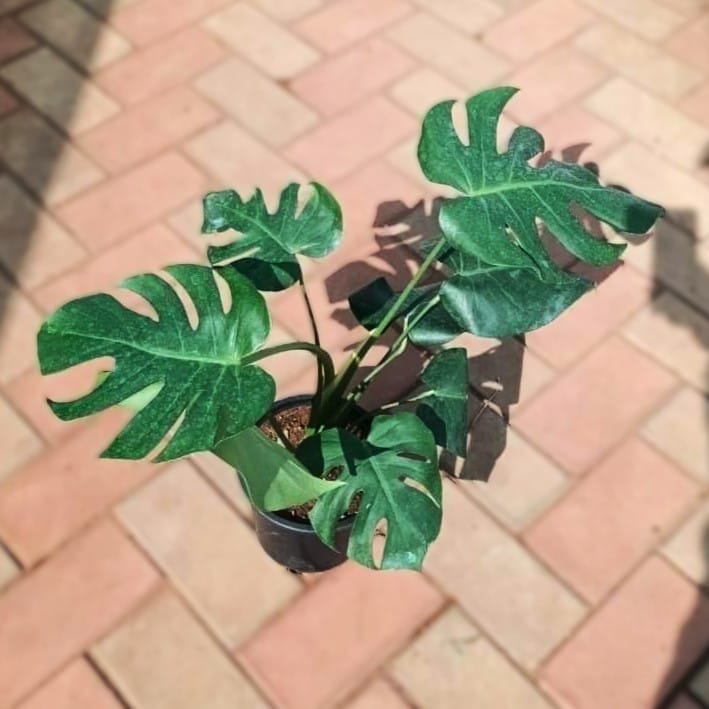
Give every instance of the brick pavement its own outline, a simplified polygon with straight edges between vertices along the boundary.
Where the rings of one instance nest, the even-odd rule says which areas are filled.
[[[698,0],[0,0],[0,641],[0,709],[250,709],[527,708],[620,709],[689,709],[709,703],[709,457],[709,1]],[[42,402],[91,385],[91,370],[41,381],[34,364],[34,333],[43,316],[68,298],[113,286],[127,274],[200,258],[199,196],[210,187],[262,188],[271,202],[286,181],[315,179],[328,183],[345,207],[346,239],[341,252],[309,269],[314,300],[322,317],[338,316],[348,289],[382,272],[401,277],[413,253],[386,248],[386,214],[438,194],[420,175],[413,153],[419,119],[430,104],[504,82],[522,87],[503,120],[503,135],[519,122],[534,122],[553,152],[596,162],[608,183],[623,184],[669,209],[653,241],[628,252],[627,263],[556,323],[527,337],[527,348],[470,338],[472,383],[480,392],[499,375],[508,387],[473,428],[470,470],[494,470],[490,482],[446,483],[444,529],[421,574],[370,572],[349,564],[318,578],[295,579],[263,556],[250,531],[249,511],[229,469],[205,455],[163,467],[96,460],[97,450],[121,424],[121,411],[71,425],[55,422]],[[309,359],[293,354],[272,365],[284,394],[307,391],[312,384]],[[272,299],[275,342],[297,335],[306,324],[289,292]],[[356,338],[352,323],[336,318],[325,328],[324,339],[340,358]]]

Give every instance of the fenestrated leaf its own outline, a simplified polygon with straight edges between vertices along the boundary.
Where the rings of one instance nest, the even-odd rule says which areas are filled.
[[[375,417],[368,439],[364,442],[343,429],[328,429],[318,436],[305,440],[297,454],[310,470],[321,473],[341,465],[343,470],[338,479],[345,484],[338,489],[323,495],[310,513],[310,520],[319,536],[329,545],[334,546],[337,523],[347,512],[354,497],[361,495],[347,552],[349,558],[375,569],[372,546],[378,524],[385,519],[387,524],[386,538],[381,565],[383,569],[407,568],[419,570],[428,547],[440,532],[442,487],[437,465],[436,447],[432,433],[414,414],[404,412],[389,416]]]
[[[343,485],[341,481],[329,481],[314,476],[285,448],[267,437],[256,427],[250,427],[235,436],[224,441],[214,450],[215,454],[234,467],[242,477],[248,495],[253,504],[261,510],[270,511],[281,510],[310,501]]]
[[[119,406],[135,413],[137,413],[152,401],[162,388],[162,382],[157,382],[149,385],[121,402]],[[101,384],[111,375],[111,370],[105,370],[98,373],[95,387]]]
[[[440,290],[441,303],[444,309],[462,330],[481,336],[501,339],[533,330],[548,324],[579,298],[595,286],[591,281],[556,268],[543,279],[533,269],[515,268],[486,264],[476,257],[467,256],[458,252],[449,261],[455,265],[456,274],[444,283]]]
[[[594,173],[579,165],[550,161],[542,167],[534,167],[527,161],[544,150],[543,137],[532,128],[520,127],[513,132],[507,151],[499,152],[497,148],[497,123],[504,107],[517,90],[508,86],[481,92],[466,102],[468,123],[469,145],[462,143],[453,126],[451,111],[454,101],[447,101],[434,106],[425,117],[418,152],[422,170],[431,181],[452,186],[465,196],[443,202],[440,215],[440,224],[446,239],[456,248],[490,265],[537,270],[540,276],[554,268],[539,238],[536,222],[539,218],[566,249],[584,261],[596,265],[610,265],[622,252],[625,246],[602,241],[589,234],[571,210],[576,205],[617,230],[637,234],[647,232],[663,212],[662,208],[619,189],[602,186]],[[520,288],[511,293],[514,300],[523,295]]]
[[[91,393],[71,402],[48,402],[57,416],[65,420],[81,418],[114,406],[157,384],[162,386],[140,409],[102,455],[106,457],[140,459],[161,444],[166,434],[178,424],[170,440],[156,459],[167,460],[213,448],[218,442],[251,426],[267,412],[273,401],[276,386],[271,376],[247,359],[262,346],[270,330],[270,320],[264,299],[249,281],[230,269],[220,271],[232,297],[229,311],[225,312],[212,268],[181,264],[165,269],[185,290],[195,306],[199,320],[195,330],[191,326],[184,307],[172,285],[155,274],[134,276],[121,285],[141,296],[152,305],[158,316],[158,321],[129,309],[107,294],[92,295],[68,303],[49,317],[38,332],[38,353],[42,374],[51,374],[106,355],[115,359],[115,368]]]
[[[328,190],[318,183],[312,183],[312,194],[298,214],[298,201],[299,185],[292,183],[283,190],[276,213],[269,212],[259,188],[247,202],[234,190],[209,193],[204,198],[204,219],[202,230],[204,234],[234,230],[240,234],[230,244],[208,248],[209,261],[215,265],[232,264],[261,290],[277,291],[287,287],[298,281],[301,272],[296,256],[301,255],[313,258],[321,258],[333,251],[340,244],[342,233],[342,216],[340,207]]]
[[[466,455],[468,380],[467,351],[463,348],[452,348],[436,354],[421,375],[421,380],[429,389],[416,398],[420,401],[415,413],[433,433],[437,444],[461,457]]]

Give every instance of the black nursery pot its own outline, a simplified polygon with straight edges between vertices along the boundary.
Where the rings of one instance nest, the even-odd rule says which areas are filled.
[[[308,573],[328,571],[346,561],[346,551],[354,522],[354,516],[343,518],[336,528],[335,543],[336,549],[331,548],[322,541],[308,522],[297,520],[277,513],[261,511],[252,505],[256,535],[265,552],[278,563],[297,573]],[[270,411],[275,414],[302,404],[311,404],[312,396],[295,396],[277,402]]]
[[[346,518],[341,521],[336,531],[336,550],[329,547],[318,537],[310,524],[253,508],[256,535],[264,551],[276,562],[296,573],[310,573],[327,571],[343,563],[347,558],[345,554],[355,517]]]

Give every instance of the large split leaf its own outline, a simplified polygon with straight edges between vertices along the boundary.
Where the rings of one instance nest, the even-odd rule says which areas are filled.
[[[141,408],[103,454],[104,457],[138,459],[153,451],[173,428],[171,440],[158,455],[158,460],[166,460],[213,448],[221,440],[250,427],[266,413],[273,401],[276,386],[271,376],[248,360],[262,345],[270,331],[270,321],[264,298],[247,279],[228,268],[219,272],[230,292],[231,304],[225,313],[212,268],[182,264],[165,269],[185,290],[196,308],[199,324],[193,329],[176,290],[165,280],[154,274],[131,277],[121,285],[146,299],[155,309],[158,320],[139,314],[105,293],[84,297],[62,306],[42,326],[38,335],[38,353],[42,374],[51,374],[100,357],[113,357],[116,365],[109,375],[87,395],[70,402],[48,402],[56,415],[65,420],[81,418],[119,404],[146,390],[152,395],[141,400]]]
[[[383,569],[406,568],[419,570],[428,547],[440,532],[442,487],[437,465],[436,447],[432,432],[413,414],[404,412],[375,418],[366,442],[341,429],[327,429],[320,436],[308,439],[301,445],[298,455],[313,472],[323,472],[340,466],[344,469],[338,479],[344,486],[322,496],[309,515],[317,534],[329,545],[334,545],[337,524],[347,512],[355,496],[361,496],[347,552],[349,557],[368,567],[376,567],[372,547],[378,524],[386,519],[386,538],[381,565]]]
[[[443,308],[461,329],[479,336],[502,339],[539,328],[552,321],[579,298],[594,287],[593,282],[571,273],[558,269],[548,272],[543,279],[534,269],[490,265],[476,257],[457,252],[448,260],[456,273],[441,286],[439,294]]]
[[[552,321],[579,298],[594,287],[593,282],[579,276],[557,269],[547,272],[544,279],[533,269],[494,266],[458,251],[451,251],[444,261],[452,273],[447,280],[438,284],[416,289],[400,311],[405,324],[412,324],[407,336],[414,345],[427,347],[444,345],[465,331],[480,336],[501,339],[536,329]],[[350,296],[350,304],[354,315],[363,326],[371,330],[377,326],[399,295],[382,279],[378,279]],[[421,318],[417,317],[424,308],[427,312]]]
[[[461,457],[466,455],[467,409],[469,391],[467,353],[464,348],[452,348],[436,354],[421,375],[421,380],[427,387],[426,391],[416,399],[420,402],[415,412],[432,432],[437,444]]]
[[[489,265],[536,270],[543,277],[554,268],[539,238],[536,220],[540,219],[566,249],[584,261],[596,265],[609,265],[622,253],[624,246],[597,239],[587,231],[572,210],[577,206],[619,231],[640,234],[650,229],[662,213],[662,208],[624,191],[601,185],[596,174],[579,165],[550,161],[540,168],[529,164],[529,160],[544,150],[544,140],[538,132],[528,126],[515,129],[506,152],[497,150],[497,125],[503,109],[517,90],[503,86],[482,92],[466,101],[469,145],[462,143],[454,128],[452,114],[453,101],[443,102],[433,107],[425,117],[419,147],[419,159],[423,172],[431,181],[452,186],[462,193],[462,197],[445,201],[441,207],[440,224],[446,238],[451,245]],[[523,296],[521,286],[509,294],[515,301]]]
[[[259,509],[267,511],[275,511],[302,504],[342,486],[343,482],[325,480],[313,475],[285,448],[267,437],[256,427],[250,427],[235,436],[224,441],[214,450],[215,454],[234,467],[241,476],[250,500]]]
[[[416,291],[401,313],[412,326],[408,336],[414,344],[441,345],[464,330],[485,337],[504,338],[545,326],[594,286],[592,282],[558,268],[540,238],[539,221],[573,254],[592,265],[606,265],[616,260],[626,246],[607,242],[588,233],[577,215],[580,209],[621,232],[646,233],[662,213],[662,208],[624,191],[600,185],[597,175],[579,165],[551,161],[538,168],[528,162],[545,148],[542,136],[531,128],[519,127],[512,135],[508,149],[501,153],[497,147],[497,126],[502,110],[517,89],[504,87],[480,93],[467,101],[468,142],[462,142],[453,125],[451,100],[437,105],[425,116],[419,148],[419,159],[425,175],[433,181],[449,185],[460,191],[463,196],[443,201],[438,219],[443,237],[451,248],[440,259],[453,273],[440,287],[430,286]],[[352,298],[353,310],[365,326],[372,327],[398,295],[377,281]],[[426,317],[417,319],[423,308]]]
[[[215,265],[231,264],[244,275],[250,278],[259,289],[273,291],[288,287],[298,280],[301,272],[297,257],[301,255],[313,258],[322,258],[339,246],[342,234],[342,213],[337,201],[323,186],[313,182],[311,196],[298,213],[299,184],[289,184],[282,193],[277,211],[273,214],[269,212],[259,188],[248,201],[243,201],[239,194],[233,190],[209,193],[204,199],[204,219],[202,231],[208,234],[232,229],[240,234],[228,245],[209,247],[208,254],[210,262]]]

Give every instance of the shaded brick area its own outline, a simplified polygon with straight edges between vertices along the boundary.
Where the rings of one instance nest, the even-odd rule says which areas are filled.
[[[0,566],[0,709],[330,709],[564,708],[569,709],[692,709],[709,705],[709,279],[709,2],[702,0],[49,0],[0,0]],[[115,285],[127,275],[202,258],[199,197],[208,188],[262,189],[271,206],[287,181],[325,181],[343,204],[346,230],[341,252],[306,266],[313,300],[323,317],[323,340],[339,361],[363,332],[343,312],[347,292],[382,274],[399,283],[412,271],[416,242],[435,227],[430,202],[445,189],[426,183],[414,159],[418,125],[425,109],[441,99],[460,98],[496,83],[523,88],[502,119],[502,145],[517,123],[535,123],[553,156],[598,163],[602,179],[661,203],[669,210],[654,239],[627,254],[626,263],[554,324],[527,337],[526,346],[468,338],[472,384],[481,397],[499,379],[495,403],[475,419],[467,473],[492,474],[490,481],[446,482],[444,530],[422,573],[377,574],[349,564],[325,576],[298,580],[265,558],[252,535],[249,509],[230,469],[204,455],[164,467],[96,459],[125,414],[115,411],[90,422],[60,424],[44,404],[90,388],[100,364],[42,380],[35,367],[34,336],[42,316],[70,298],[104,289],[125,299]],[[274,321],[270,345],[310,333],[297,292],[269,295]],[[267,364],[284,395],[308,392],[314,384],[310,356],[293,353]],[[406,385],[405,365],[386,384],[391,392]]]

